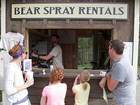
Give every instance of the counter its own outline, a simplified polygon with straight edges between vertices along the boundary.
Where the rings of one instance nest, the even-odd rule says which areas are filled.
[[[31,101],[32,105],[39,105],[40,100],[42,91],[45,86],[48,85],[49,81],[49,69],[45,69],[45,73],[44,75],[42,71],[43,69],[43,68],[41,69],[35,68],[33,69],[34,73],[34,85],[29,88],[28,87],[29,93],[29,97]],[[89,82],[91,86],[90,94],[89,99],[89,105],[92,105],[96,103],[96,105],[106,105],[106,102],[103,100],[102,95],[102,90],[99,86],[99,82],[103,76],[100,76],[99,74],[100,70],[89,70],[89,71],[91,74],[91,78]],[[72,88],[74,80],[78,73],[79,75],[80,71],[80,70],[69,69],[65,69],[64,72],[64,80],[63,78],[62,82],[66,83],[68,87],[67,88],[67,92],[65,100],[65,105],[74,105],[74,95],[72,93]]]

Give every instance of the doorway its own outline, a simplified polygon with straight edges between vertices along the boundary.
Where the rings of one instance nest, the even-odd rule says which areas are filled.
[[[112,31],[111,33],[112,30],[102,30],[98,29],[100,30],[76,30],[77,44],[77,50],[78,48],[77,53],[78,51],[77,56],[77,68],[80,69],[106,69],[110,68],[110,63],[108,55],[108,44],[111,39],[112,34],[111,36]]]
[[[77,54],[78,58],[77,56],[78,60],[77,58],[78,65],[78,69],[92,68],[92,64],[91,63],[93,60],[93,38],[91,37],[78,37],[78,56]]]

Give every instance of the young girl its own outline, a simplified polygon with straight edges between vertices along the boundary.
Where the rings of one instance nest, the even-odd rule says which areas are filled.
[[[83,70],[80,74],[79,73],[75,79],[74,83],[73,84],[72,90],[75,95],[75,104],[73,105],[88,105],[88,101],[90,89],[90,85],[87,81],[91,80],[90,79],[90,74],[87,70]],[[79,82],[81,83],[78,83]]]
[[[62,69],[57,67],[50,73],[50,83],[49,85],[44,87],[42,94],[41,101],[40,100],[40,105],[65,105],[65,98],[67,89],[67,85],[65,83],[61,83],[62,78],[63,80],[64,74],[64,73]]]
[[[13,59],[8,65],[5,71],[5,89],[8,101],[9,101],[9,104],[7,105],[31,105],[30,101],[29,101],[27,88],[32,85],[33,85],[34,81],[32,80],[33,81],[26,80],[28,81],[24,82],[25,79],[23,77],[23,71],[22,73],[20,64],[23,59],[25,59],[26,55],[23,50],[22,46],[21,46],[17,44],[13,48],[9,50],[9,54],[13,57]]]

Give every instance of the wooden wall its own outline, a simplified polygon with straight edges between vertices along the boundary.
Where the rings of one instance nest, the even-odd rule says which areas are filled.
[[[133,31],[133,26],[134,20],[133,22],[134,6],[134,0],[7,0],[6,8],[7,20],[6,19],[7,26],[6,28],[7,32],[11,30],[12,25],[14,25],[16,30],[17,31],[21,33],[25,36],[25,49],[28,53],[30,46],[28,45],[32,43],[29,40],[29,32],[32,28],[32,30],[42,29],[51,30],[55,32],[57,30],[59,30],[61,34],[61,30],[79,30],[81,31],[75,31],[75,43],[61,43],[62,48],[64,53],[63,57],[64,65],[65,67],[70,69],[73,68],[77,68],[77,59],[76,61],[77,53],[77,37],[81,35],[85,32],[84,34],[90,33],[89,29],[90,30],[93,31],[100,30],[104,29],[111,30],[111,39],[115,39],[117,38],[122,40],[126,42],[133,42],[133,36],[134,38]],[[128,3],[129,7],[128,13],[128,20],[97,20],[89,19],[85,20],[71,19],[61,19],[56,20],[50,19],[37,19],[31,20],[33,19],[12,20],[11,17],[11,4],[18,3],[58,3],[70,3],[68,2],[76,3],[87,3],[91,2],[92,3],[105,2],[112,3],[116,2],[121,3]],[[39,31],[35,31],[37,35],[38,32]],[[81,30],[87,30],[86,32]],[[62,38],[66,38],[64,37],[62,36]]]
[[[29,88],[28,87],[29,94],[29,98],[32,104],[33,105],[39,105],[40,101],[43,88],[47,85],[48,85],[49,81],[49,78],[35,77],[35,84]],[[106,105],[106,102],[103,100],[102,95],[102,91],[98,84],[100,80],[101,79],[91,79],[89,83],[91,84],[91,87],[89,101],[89,105]],[[64,78],[62,82],[67,84],[68,88],[67,86],[67,91],[65,101],[65,105],[74,105],[74,96],[72,92],[72,87],[74,79],[75,78]],[[98,100],[97,102],[95,101]],[[97,103],[99,104],[96,104]]]
[[[16,30],[24,35],[25,35],[25,44],[28,45],[28,33],[29,29],[111,29],[112,31],[112,39],[118,38],[122,40],[127,42],[132,41],[133,43],[133,28],[134,22],[133,18],[134,10],[134,0],[6,0],[6,26],[7,24],[6,30],[7,32],[11,30],[12,25],[15,25]],[[115,2],[124,3],[128,3],[129,7],[128,13],[128,20],[91,20],[93,19],[85,20],[77,20],[79,19],[74,20],[70,19],[58,20],[45,19],[35,20],[28,20],[24,19],[20,20],[12,20],[11,17],[11,4],[14,3],[54,3],[63,3],[67,2],[67,3],[71,2],[76,3],[81,3],[92,2],[90,3],[103,2],[113,3]],[[33,105],[39,105],[40,98],[43,87],[49,82],[45,81],[49,79],[47,78],[35,78],[35,84],[31,87],[29,89],[30,99],[33,100],[34,100]],[[91,104],[89,105],[106,105],[103,100],[98,101],[98,104],[95,104],[95,100],[94,102],[93,99],[96,100],[100,99],[100,97],[97,97],[101,95],[101,91],[98,86],[99,80],[94,80],[93,78],[90,82],[92,85],[91,94],[95,95],[95,97],[90,96],[90,100]],[[73,97],[71,92],[72,82],[75,80],[73,79],[69,79],[65,78],[64,81],[64,82],[68,83],[69,89],[68,90],[66,101],[67,104],[65,105],[72,105],[74,102]],[[70,49],[68,49],[67,50],[67,45],[62,45],[62,47],[65,47],[64,50],[73,52],[75,50],[73,45],[72,43]],[[73,49],[71,50],[70,50],[71,48]],[[69,96],[70,94],[70,98]]]
[[[134,0],[7,0],[7,5],[6,3],[7,9],[6,7],[7,13],[7,19],[6,24],[7,22],[7,28],[6,26],[7,31],[9,31],[11,30],[11,26],[14,25],[16,26],[16,30],[20,32],[26,36],[28,33],[28,29],[112,29],[113,31],[113,37],[111,38],[118,38],[124,41],[133,41],[133,24],[134,4]],[[128,3],[129,7],[128,13],[128,20],[108,20],[91,20],[93,19],[85,20],[70,20],[72,19],[56,20],[58,21],[52,20],[43,19],[37,20],[25,20],[27,19],[19,20],[11,20],[11,4],[14,3],[54,3],[52,2],[58,3],[56,2],[62,3],[69,2],[80,3],[78,2],[84,3],[89,2],[93,3],[100,2],[111,2],[109,3],[115,2],[124,3]]]
[[[49,84],[49,73],[50,72],[46,71],[46,75],[42,75],[42,73],[40,72],[35,72],[40,74],[35,74],[34,77],[34,85],[28,88],[29,92],[29,97],[32,104],[33,105],[39,105],[40,101],[40,100],[42,93],[43,88]],[[95,75],[94,76],[93,78],[92,76],[89,82],[91,87],[89,97],[89,105],[107,105],[105,101],[104,102],[102,94],[102,90],[99,86],[99,80],[100,82],[101,78],[103,78],[98,75],[99,71],[95,70],[89,70],[90,73]],[[75,77],[81,72],[79,70],[69,69],[66,70],[64,70],[64,75],[65,75],[62,81],[62,82],[67,84],[67,90],[65,100],[65,105],[74,105],[74,96],[72,92],[72,88]],[[109,105],[110,105],[111,101],[112,103],[112,98],[110,97],[108,97],[109,101]],[[106,92],[109,93],[111,92]]]

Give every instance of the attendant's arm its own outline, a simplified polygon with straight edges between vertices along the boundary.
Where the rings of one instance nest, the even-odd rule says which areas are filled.
[[[47,56],[40,56],[36,54],[32,53],[32,56],[35,57],[39,57],[40,59],[47,60],[51,59],[53,56],[53,55],[49,53]]]
[[[42,96],[40,101],[40,105],[46,105],[46,103],[47,97]]]

